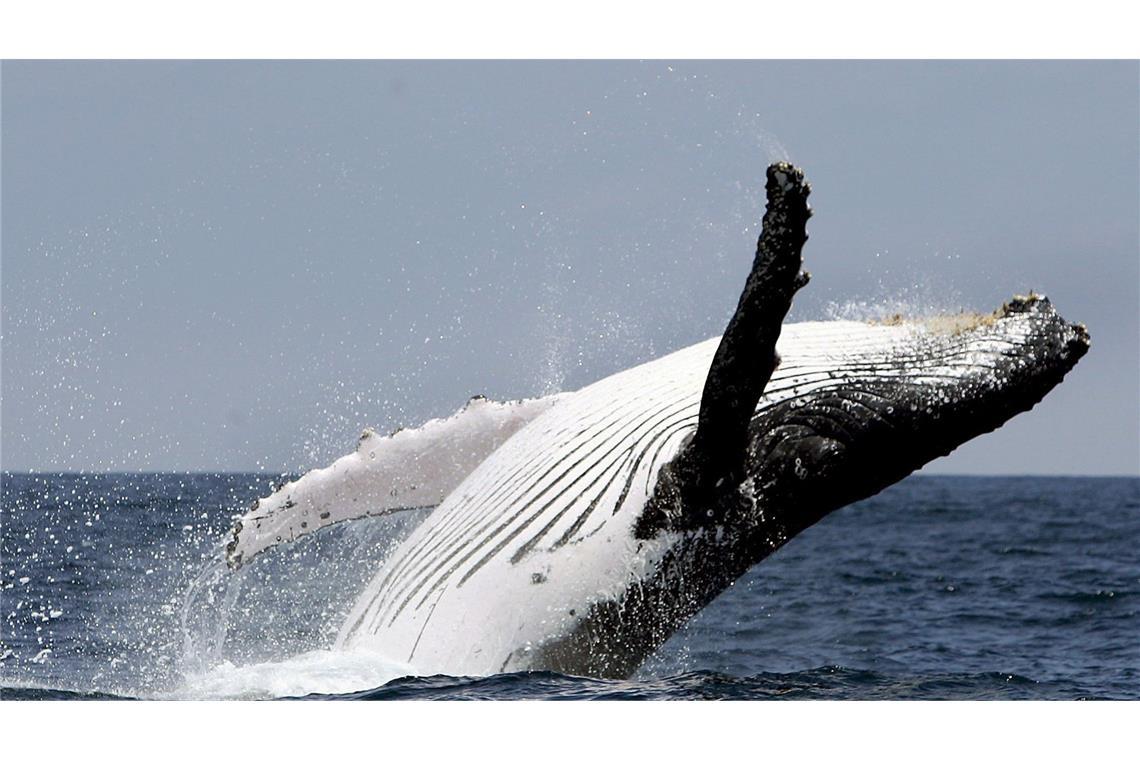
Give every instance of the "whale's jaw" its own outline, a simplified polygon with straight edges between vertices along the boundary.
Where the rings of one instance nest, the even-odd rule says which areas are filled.
[[[635,533],[646,540],[663,530],[684,531],[709,525],[709,521],[738,525],[777,513],[797,533],[831,510],[873,494],[973,438],[996,429],[1012,417],[1035,406],[1070,371],[1089,348],[1089,334],[1083,325],[1064,321],[1046,297],[1018,295],[989,315],[964,313],[913,320],[895,318],[858,333],[837,334],[830,365],[821,364],[818,353],[788,356],[761,400],[750,422],[744,477],[728,492],[693,502],[670,465],[662,470],[654,503],[647,505]],[[803,336],[818,343],[829,338]]]
[[[829,513],[879,491],[976,436],[989,432],[1039,402],[1089,350],[1089,336],[1083,325],[1065,322],[1043,296],[1016,297],[990,315],[961,315],[884,325],[882,345],[871,345],[821,379],[784,363],[750,422],[746,477],[728,496],[713,503],[687,504],[668,464],[658,475],[658,486],[636,527],[635,534],[648,544],[671,543],[654,572],[632,583],[623,596],[598,602],[569,635],[547,643],[532,659],[531,667],[603,677],[626,678],[670,635],[751,567]]]

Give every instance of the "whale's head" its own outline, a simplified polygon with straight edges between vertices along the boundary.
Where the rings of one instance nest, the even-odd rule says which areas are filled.
[[[552,669],[572,668],[587,660],[595,672],[611,676],[630,673],[645,655],[752,566],[831,511],[871,495],[976,436],[992,430],[1039,402],[1089,350],[1089,335],[1083,326],[1064,321],[1043,296],[1017,297],[990,314],[958,314],[932,318],[785,324],[775,345],[779,358],[747,424],[742,477],[723,476],[710,488],[693,488],[694,466],[710,466],[708,458],[687,457],[699,442],[692,432],[673,459],[659,469],[652,496],[645,501],[634,528],[635,554],[644,558],[632,589],[618,597],[593,603],[586,623],[562,643],[545,648],[541,664]],[[738,356],[744,345],[738,340],[732,348]],[[738,377],[730,370],[716,378]],[[710,397],[707,383],[701,403]]]
[[[909,320],[898,317],[873,323],[841,322],[788,325],[779,343],[783,361],[768,385],[750,425],[746,478],[740,486],[755,520],[777,516],[792,535],[836,508],[873,494],[976,436],[993,430],[1040,401],[1089,350],[1089,336],[1084,326],[1062,320],[1047,298],[1032,294],[1014,298],[990,314],[966,314]]]

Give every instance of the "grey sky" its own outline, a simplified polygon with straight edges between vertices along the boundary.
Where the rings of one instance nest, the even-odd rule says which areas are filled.
[[[1137,62],[263,62],[5,62],[2,67],[2,468],[12,470],[304,470],[348,452],[365,425],[382,430],[450,413],[476,392],[502,399],[572,388],[720,332],[739,294],[758,232],[764,165],[785,156],[803,166],[815,188],[806,263],[814,276],[793,307],[793,321],[884,310],[992,309],[1015,292],[1044,291],[1064,315],[1089,325],[1093,349],[1066,381],[1034,410],[926,468],[926,472],[1140,473],[1140,220]]]

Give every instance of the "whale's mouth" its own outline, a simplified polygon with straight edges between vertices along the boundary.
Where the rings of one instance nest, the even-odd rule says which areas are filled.
[[[741,486],[763,510],[780,512],[793,532],[812,523],[828,511],[874,493],[973,438],[993,430],[1039,402],[1089,350],[1090,336],[1084,325],[1063,320],[1046,297],[1034,294],[1014,297],[990,314],[963,314],[915,319],[892,318],[867,325],[824,378],[800,372],[815,382],[784,387],[776,375],[751,423],[747,465],[749,476]],[[785,356],[781,371],[795,378],[797,357]]]

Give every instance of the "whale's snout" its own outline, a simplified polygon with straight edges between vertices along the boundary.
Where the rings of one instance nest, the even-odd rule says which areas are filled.
[[[1068,322],[1059,315],[1048,298],[1031,292],[1028,296],[1015,296],[994,313],[998,320],[1014,320],[1024,316],[1030,327],[1030,344],[1036,344],[1043,352],[1040,357],[1044,365],[1055,363],[1070,370],[1088,351],[1092,340],[1084,323]]]
[[[985,410],[999,426],[1010,417],[1035,405],[1050,390],[1058,384],[1089,350],[1091,341],[1088,330],[1082,323],[1070,322],[1061,317],[1047,297],[1030,292],[1028,296],[1015,296],[993,313],[991,325],[980,325],[972,334],[964,336],[968,345],[979,347],[991,345],[996,348],[992,365],[992,375],[986,372],[986,363],[975,369],[977,402],[982,406],[995,408]]]

